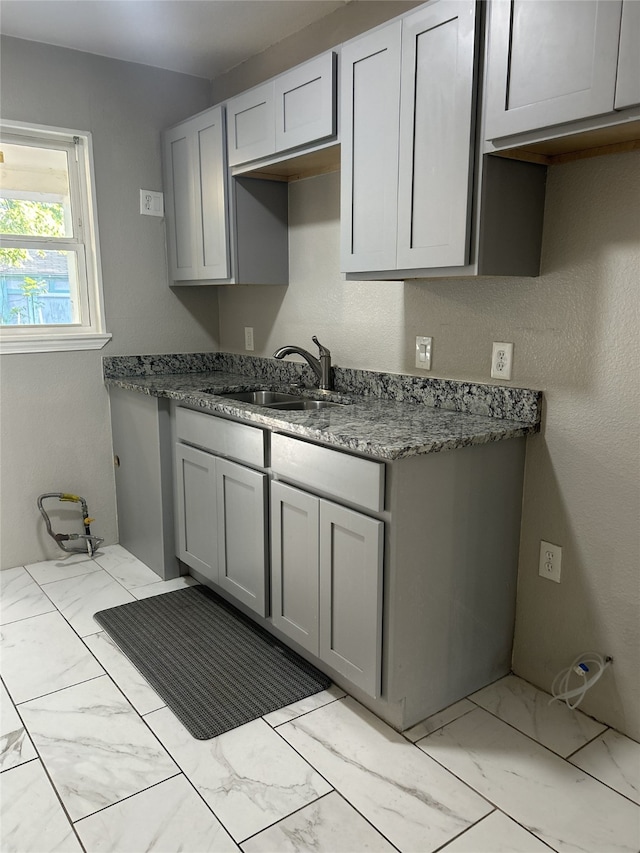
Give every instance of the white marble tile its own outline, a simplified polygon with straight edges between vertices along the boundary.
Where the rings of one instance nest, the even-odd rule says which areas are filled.
[[[0,682],[0,771],[4,771],[36,758],[37,754],[27,734],[23,724],[4,686]]]
[[[516,676],[510,675],[469,696],[472,701],[560,755],[566,757],[605,730],[606,726],[596,722],[578,710],[571,710],[564,703],[556,702],[549,704],[551,696]]]
[[[84,641],[125,695],[128,700],[140,714],[146,714],[162,707],[166,704],[149,685],[135,667],[119,649],[109,635],[103,632],[85,637]]]
[[[3,626],[0,632],[0,651],[2,655],[2,675],[13,699],[16,704],[104,674],[105,672],[59,612],[53,612]]]
[[[407,739],[414,743],[424,737],[472,710],[477,706],[465,699],[463,699],[422,721],[409,729],[405,730],[403,734]]]
[[[640,804],[640,743],[633,740],[613,730],[608,730],[569,759],[574,764],[622,794]]]
[[[101,610],[134,601],[136,599],[105,571],[101,570],[80,577],[59,581],[46,585],[47,594],[74,629],[82,637],[99,632],[103,629],[93,618],[93,614]]]
[[[478,708],[419,742],[418,746],[490,800],[499,808],[554,849],[567,852],[588,851],[592,853],[637,853],[640,843],[640,808],[486,711]]]
[[[327,689],[280,709],[265,715],[263,719],[272,726],[276,727],[282,724],[345,696],[345,692],[332,683]]]
[[[330,786],[260,718],[211,740],[195,740],[168,709],[162,709],[146,716],[145,720],[236,841],[243,840],[293,812],[331,790]]]
[[[190,576],[187,575],[166,581],[161,581],[144,586],[136,588],[130,591],[137,599],[141,599],[178,590],[188,586],[192,586],[197,584],[196,580]]]
[[[160,577],[135,556],[119,545],[113,545],[105,548],[95,558],[97,563],[125,587],[130,590],[160,581]]]
[[[433,761],[427,760],[420,750],[353,700],[347,697],[296,719],[278,728],[278,732],[304,757],[368,820],[393,844],[403,851],[434,851],[492,810],[489,804]]]
[[[77,853],[81,853],[82,849],[45,773],[40,762],[36,760],[2,773],[0,780],[0,816],[0,849],[5,853]]]
[[[442,849],[439,853],[549,853],[550,848],[517,823],[499,811],[494,811]]]
[[[181,850],[190,853],[230,853],[240,850],[183,775],[179,775],[75,823],[76,829],[84,846],[89,853],[174,853]]]
[[[178,773],[177,767],[107,675],[22,704],[20,710],[26,727],[72,819],[77,820]]]
[[[332,792],[241,844],[244,853],[310,853],[337,853],[344,851],[350,853],[392,853],[396,849],[337,793]]]
[[[0,626],[22,619],[54,611],[55,607],[29,574],[22,566],[6,570],[0,571]]]
[[[82,575],[97,571],[101,568],[95,560],[88,558],[87,554],[83,554],[63,556],[57,559],[53,559],[25,565],[26,569],[36,582],[41,585]]]

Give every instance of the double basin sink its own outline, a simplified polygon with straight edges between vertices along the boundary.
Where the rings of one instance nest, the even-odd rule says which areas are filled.
[[[292,394],[267,390],[258,390],[256,391],[219,393],[216,396],[260,406],[267,408],[281,410],[315,410],[343,405],[342,403],[326,400],[319,400]],[[204,393],[217,393],[212,389],[203,389]]]

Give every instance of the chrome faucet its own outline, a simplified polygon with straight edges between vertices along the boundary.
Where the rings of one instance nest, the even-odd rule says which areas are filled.
[[[323,390],[332,390],[331,353],[327,348],[320,344],[316,336],[312,336],[312,340],[319,347],[319,358],[317,358],[303,348],[295,346],[285,346],[278,349],[274,354],[274,358],[281,359],[285,356],[291,354],[297,354],[301,356],[305,359],[316,375],[318,382],[318,387]]]

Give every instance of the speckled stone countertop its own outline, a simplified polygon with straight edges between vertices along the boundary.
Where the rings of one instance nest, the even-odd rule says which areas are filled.
[[[340,448],[388,460],[524,436],[539,430],[542,393],[534,390],[366,371],[334,367],[334,392],[319,392],[313,385],[313,376],[306,364],[225,353],[204,353],[175,355],[107,357],[103,359],[105,384],[153,396],[162,397]],[[218,397],[223,393],[263,389],[291,391],[317,399],[327,399],[344,404],[316,410],[284,411]]]

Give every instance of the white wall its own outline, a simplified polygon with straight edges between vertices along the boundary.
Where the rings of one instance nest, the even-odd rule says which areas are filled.
[[[162,189],[159,131],[210,104],[210,85],[206,80],[7,37],[2,40],[2,117],[92,132],[107,325],[114,340],[100,352],[2,355],[0,363],[1,566],[5,568],[62,554],[45,532],[36,505],[37,494],[49,491],[70,491],[84,495],[96,520],[91,529],[110,543],[118,541],[107,391],[102,383],[101,356],[106,354],[149,353],[217,349],[218,317],[216,290],[188,288],[174,291],[167,286],[163,219],[139,216],[139,189]]]

